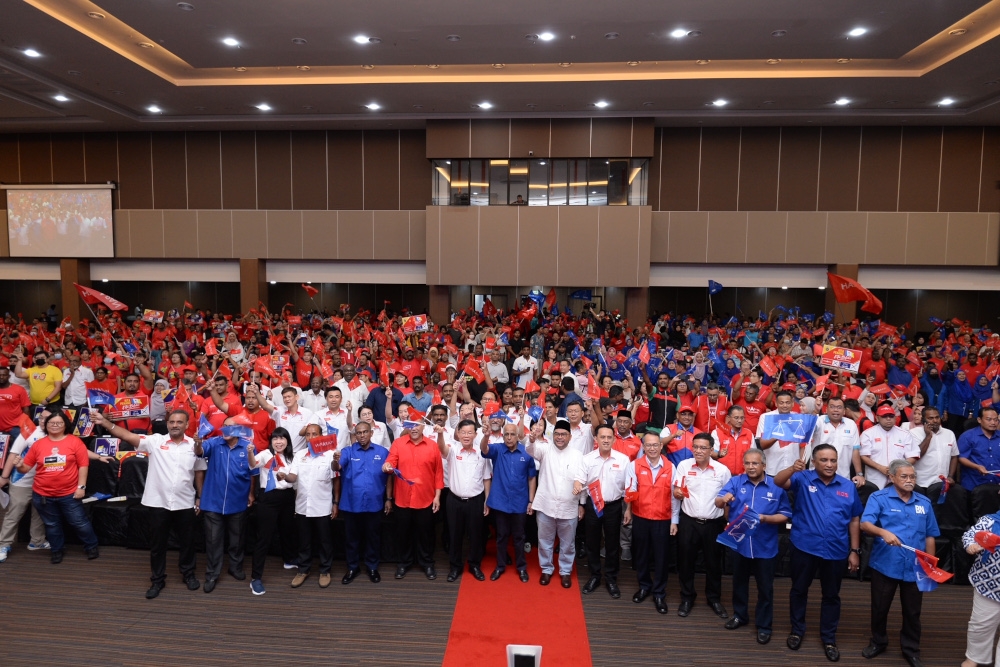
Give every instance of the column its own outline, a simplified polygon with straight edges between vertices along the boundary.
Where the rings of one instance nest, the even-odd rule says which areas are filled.
[[[645,323],[649,315],[649,287],[628,287],[626,295],[626,301],[625,316],[628,321],[629,328],[641,328]]]
[[[428,310],[432,321],[438,325],[450,323],[450,287],[443,285],[428,285],[429,295],[429,306]]]
[[[86,287],[91,287],[90,268],[90,261],[86,259],[60,259],[60,272],[62,303],[62,318],[70,317],[74,325],[80,321],[81,317],[91,318],[90,311],[84,302],[80,298],[78,292],[74,286],[74,282]]]
[[[260,301],[268,306],[268,295],[266,275],[266,265],[264,260],[251,258],[240,258],[240,303],[241,311],[245,313],[252,309],[257,309]]]
[[[828,287],[826,291],[825,306],[827,311],[833,313],[835,322],[849,322],[857,317],[857,302],[844,303],[840,304],[835,301],[833,290]],[[834,264],[829,266],[829,272],[856,280],[858,279],[859,265],[855,264]]]

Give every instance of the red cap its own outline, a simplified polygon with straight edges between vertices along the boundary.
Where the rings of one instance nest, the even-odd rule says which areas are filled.
[[[685,412],[690,412],[694,413],[695,411],[693,407],[689,406],[683,406],[677,410],[678,413]]]
[[[895,412],[892,406],[888,404],[884,404],[878,408],[876,412],[877,416],[891,415],[895,416]]]

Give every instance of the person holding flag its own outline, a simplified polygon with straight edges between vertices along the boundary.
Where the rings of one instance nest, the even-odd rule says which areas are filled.
[[[526,516],[532,513],[531,505],[537,488],[537,471],[534,461],[520,441],[520,427],[506,422],[503,426],[503,444],[491,443],[488,438],[480,438],[480,452],[494,467],[490,494],[485,503],[496,521],[497,564],[490,576],[490,581],[497,581],[506,569],[508,539],[513,543],[515,564],[520,580],[526,584],[528,580],[525,552],[525,530]],[[536,432],[542,429],[532,425]]]
[[[529,384],[534,385],[534,391],[539,391],[538,387],[535,383],[538,373],[538,362],[535,358],[531,356],[531,349],[528,345],[524,345],[520,351],[520,355],[513,360],[511,374],[515,379],[516,386],[523,389],[527,392],[531,391]]]
[[[903,655],[910,667],[921,667],[920,652],[922,589],[915,568],[920,569],[913,550],[921,550],[933,557],[935,553],[935,539],[940,533],[931,502],[927,497],[914,491],[917,477],[912,463],[903,459],[895,459],[888,464],[888,477],[893,485],[873,493],[869,498],[861,519],[861,530],[875,538],[869,563],[871,570],[871,624],[872,636],[869,644],[862,652],[863,657],[871,659],[885,651],[888,646],[887,618],[898,587],[900,594],[902,625],[900,640]]]
[[[351,444],[351,434],[354,428],[351,412],[347,409],[341,407],[342,399],[340,387],[335,385],[327,389],[325,394],[326,400],[326,405],[325,409],[312,415],[310,424],[320,425],[326,435],[336,435],[338,441],[337,450],[341,450]],[[308,423],[299,434],[304,436],[304,430],[308,427]]]
[[[279,479],[278,474],[289,472],[293,457],[290,434],[283,428],[278,427],[269,434],[265,448],[257,453],[257,466],[260,471],[258,488],[256,496],[256,542],[253,549],[251,581],[250,588],[254,595],[262,595],[266,592],[262,580],[267,555],[274,533],[278,532],[285,569],[295,569],[298,553],[294,511],[296,494],[294,484],[285,479]]]
[[[752,432],[744,427],[745,413],[744,408],[737,406],[729,406],[724,419],[725,425],[719,424],[711,433],[714,446],[712,453],[712,458],[717,460],[728,468],[733,475],[741,475],[746,471],[743,464],[744,454],[754,446],[754,437]]]
[[[481,569],[484,541],[483,537],[484,517],[490,513],[485,503],[490,493],[492,473],[491,462],[482,455],[481,448],[475,447],[477,437],[474,421],[464,419],[456,427],[452,438],[444,424],[435,424],[434,428],[441,457],[446,460],[449,477],[448,486],[450,494],[446,507],[446,517],[449,539],[449,571],[446,581],[453,582],[460,577],[463,569],[462,559],[465,535],[469,538],[468,570],[477,581],[482,581],[486,578]]]
[[[749,579],[753,574],[758,592],[755,614],[757,644],[767,644],[771,639],[773,618],[773,585],[779,545],[778,526],[786,523],[792,515],[791,506],[785,491],[774,483],[773,479],[765,473],[765,453],[755,448],[743,452],[742,461],[745,472],[735,476],[720,490],[715,502],[717,507],[728,507],[728,519],[733,523],[744,510],[755,513],[758,523],[748,527],[734,550],[733,593],[734,614],[725,624],[725,629],[734,630],[749,623]]]
[[[844,399],[838,396],[831,396],[826,403],[827,414],[818,419],[806,457],[811,458],[811,450],[822,444],[828,444],[834,447],[838,454],[838,463],[837,474],[853,481],[858,488],[864,487],[865,481],[860,454],[860,432],[857,423],[846,415],[846,409]],[[855,474],[851,476],[852,466]]]
[[[969,572],[969,581],[973,588],[973,604],[967,632],[966,660],[961,663],[961,667],[977,667],[991,663],[1000,664],[1000,645],[994,649],[1000,621],[1000,547],[1000,512],[983,516],[962,535],[962,545],[967,553],[976,557]]]

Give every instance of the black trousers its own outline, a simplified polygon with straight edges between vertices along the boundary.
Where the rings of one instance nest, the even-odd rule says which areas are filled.
[[[679,519],[678,534],[678,574],[681,587],[681,601],[694,602],[697,596],[694,585],[695,565],[698,553],[702,552],[706,573],[706,583],[705,594],[709,604],[721,601],[722,555],[721,548],[716,539],[725,527],[726,523],[724,517],[706,520],[695,519],[682,512]]]
[[[314,531],[319,544],[320,574],[327,574],[331,571],[333,559],[333,542],[331,520],[330,516],[308,517],[296,513],[295,518],[299,541],[298,572],[305,575],[310,572],[313,556],[313,535]]]
[[[440,500],[440,508],[438,512],[434,517],[434,525],[441,524],[441,534],[442,546],[447,552],[450,548],[450,534],[447,518],[447,508],[451,498],[451,491],[447,488],[441,489]]]
[[[254,546],[252,558],[252,579],[262,579],[267,554],[275,531],[279,534],[282,555],[284,563],[294,563],[297,559],[299,547],[296,534],[296,524],[294,516],[295,496],[295,488],[276,489],[266,493],[262,492],[257,496],[256,509],[256,542]]]
[[[360,569],[362,543],[364,547],[364,562],[367,569],[372,570],[377,570],[380,564],[381,534],[382,511],[374,512],[342,512],[345,524],[345,552],[347,568],[351,570]]]
[[[206,544],[206,580],[217,580],[221,572],[224,549],[228,554],[230,568],[238,571],[242,569],[244,560],[247,510],[237,513],[225,515],[213,512],[203,512]]]
[[[607,581],[617,583],[620,566],[620,538],[623,508],[623,500],[619,499],[605,504],[602,516],[598,517],[592,501],[588,496],[585,507],[584,522],[588,564],[591,576],[600,578],[602,573],[600,551],[602,536],[604,540],[605,550],[604,575]]]
[[[398,565],[407,568],[412,567],[416,562],[421,568],[434,567],[433,555],[434,545],[434,514],[431,506],[419,509],[395,507],[394,512],[396,516],[396,539],[399,556]]]
[[[632,548],[633,560],[636,570],[640,589],[650,591],[655,598],[665,598],[668,569],[667,553],[670,536],[671,520],[652,520],[633,515]]]
[[[508,540],[512,542],[515,556],[514,561],[518,571],[526,569],[526,560],[524,548],[525,544],[525,526],[527,517],[526,513],[509,513],[491,509],[490,513],[495,519],[497,534],[497,568],[501,571],[505,570]]]
[[[758,632],[771,633],[773,621],[773,587],[777,558],[748,558],[734,552],[733,595],[734,614],[743,622],[749,623],[749,581],[752,574],[755,580],[758,592],[755,613],[755,624]]]
[[[815,577],[820,579],[822,594],[820,621],[820,629],[821,641],[825,644],[835,644],[841,609],[840,588],[847,567],[846,560],[829,560],[801,551],[791,544],[790,551],[790,571],[792,582],[789,598],[789,605],[792,633],[804,637],[806,629],[805,617],[808,598],[808,590]]]
[[[193,537],[193,528],[196,514],[193,508],[172,511],[164,508],[148,508],[151,539],[150,561],[151,565],[151,583],[163,585],[166,579],[166,551],[170,532],[173,528],[180,543],[179,568],[184,580],[194,576],[195,572],[195,551]]]
[[[467,534],[470,542],[468,560],[469,566],[480,567],[483,555],[483,539],[485,494],[481,493],[476,496],[464,499],[452,493],[448,502],[446,518],[450,537],[449,552],[449,562],[451,569],[463,569],[463,541]]]
[[[902,628],[900,634],[900,644],[904,656],[919,658],[920,652],[919,645],[921,634],[920,616],[922,603],[922,592],[919,591],[915,582],[908,582],[889,577],[872,568],[871,573],[871,618],[872,642],[879,646],[888,646],[887,618],[894,599],[897,587],[899,588],[902,618]]]

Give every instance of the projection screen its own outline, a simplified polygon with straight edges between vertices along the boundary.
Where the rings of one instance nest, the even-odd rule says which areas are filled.
[[[37,189],[7,188],[7,210],[10,257],[114,257],[112,212],[112,193],[110,189],[46,189],[42,187]]]

